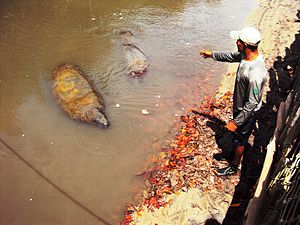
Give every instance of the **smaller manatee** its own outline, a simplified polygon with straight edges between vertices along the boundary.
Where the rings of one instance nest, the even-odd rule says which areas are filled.
[[[136,45],[132,44],[134,37],[134,35],[132,31],[128,30],[121,30],[118,34],[123,46],[124,46],[124,52],[125,58],[127,62],[128,74],[134,77],[136,77],[142,75],[147,69],[149,65],[149,62],[142,50],[137,47]]]
[[[95,125],[101,128],[105,128],[109,127],[109,122],[106,117],[104,113],[104,103],[102,98],[100,94],[96,89],[93,84],[85,74],[77,67],[72,65],[65,64],[57,67],[52,73],[53,85],[52,84],[54,94],[57,98],[58,102],[71,118],[75,119]]]
[[[125,57],[127,61],[128,68],[128,72],[131,76],[136,77],[144,73],[147,69],[149,65],[149,63],[143,52],[136,46],[132,44],[124,44],[125,56]]]

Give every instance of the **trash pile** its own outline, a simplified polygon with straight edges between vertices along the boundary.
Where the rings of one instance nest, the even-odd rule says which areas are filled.
[[[234,187],[238,182],[238,175],[227,177],[218,177],[215,173],[216,168],[226,165],[226,162],[213,160],[213,154],[221,150],[219,150],[215,140],[214,131],[207,125],[209,122],[213,123],[212,118],[225,124],[229,121],[232,114],[232,95],[229,91],[219,98],[211,97],[206,98],[202,104],[195,106],[190,115],[181,116],[179,124],[179,130],[174,139],[168,147],[162,148],[160,153],[152,168],[144,172],[146,190],[144,190],[140,204],[136,206],[131,206],[127,208],[122,225],[131,225],[135,224],[134,217],[142,217],[145,206],[149,212],[169,205],[173,200],[169,195],[185,192],[193,188],[197,188],[203,193],[208,193],[212,191],[220,193],[219,196],[232,195],[234,191]]]

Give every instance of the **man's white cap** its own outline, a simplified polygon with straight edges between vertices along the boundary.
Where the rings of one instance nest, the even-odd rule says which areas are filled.
[[[260,33],[256,28],[252,27],[246,27],[239,31],[231,31],[230,34],[231,38],[236,40],[240,39],[241,40],[245,43],[252,46],[258,46],[259,42],[261,41],[261,37]]]

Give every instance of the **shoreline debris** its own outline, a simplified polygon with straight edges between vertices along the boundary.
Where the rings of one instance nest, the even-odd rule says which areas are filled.
[[[178,131],[173,140],[167,147],[161,149],[154,161],[152,167],[143,173],[145,180],[145,189],[139,203],[135,206],[130,206],[125,212],[125,216],[122,225],[136,224],[133,220],[133,215],[138,215],[142,216],[142,210],[152,211],[168,205],[172,203],[170,195],[187,192],[191,189],[196,188],[205,193],[216,191],[222,196],[228,195],[233,193],[235,184],[237,184],[239,175],[232,176],[227,178],[217,176],[214,171],[219,166],[225,163],[214,160],[212,154],[219,150],[215,141],[214,132],[208,125],[210,121],[209,118],[215,118],[220,121],[227,122],[232,114],[232,95],[229,91],[219,98],[213,97],[207,97],[201,105],[195,107],[193,110],[200,113],[181,116],[178,127]]]

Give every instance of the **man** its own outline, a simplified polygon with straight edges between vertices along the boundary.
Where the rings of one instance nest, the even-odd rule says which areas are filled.
[[[264,60],[262,56],[258,51],[258,45],[262,39],[259,31],[253,27],[246,27],[240,31],[231,31],[230,36],[235,39],[238,50],[238,52],[216,52],[208,50],[201,50],[199,54],[205,58],[212,58],[217,61],[228,62],[239,62],[239,66],[237,70],[233,98],[233,120],[228,123],[226,127],[229,131],[237,132],[239,137],[235,141],[236,145],[234,150],[235,152],[233,161],[227,167],[216,170],[220,176],[224,176],[234,174],[236,173],[243,154],[250,135],[255,125],[256,119],[255,112],[261,108],[263,89],[265,85],[267,70],[266,71]]]

